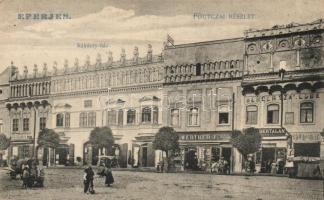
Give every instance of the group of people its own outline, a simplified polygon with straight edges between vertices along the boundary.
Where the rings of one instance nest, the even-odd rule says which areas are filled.
[[[84,171],[83,179],[84,187],[84,193],[88,193],[93,194],[95,193],[94,186],[93,182],[95,174],[91,166],[88,166]],[[100,166],[99,164],[97,175],[99,175],[99,177],[105,177],[105,184],[108,188],[109,187],[114,183],[114,179],[111,168],[110,164],[100,163]]]
[[[212,163],[211,167],[211,171],[212,173],[225,174],[229,174],[230,172],[230,168],[229,163],[228,161],[223,158],[225,157],[221,157],[217,162]]]
[[[22,173],[21,175],[23,183],[23,188],[34,187],[34,186],[43,187],[44,177],[44,170],[39,166],[35,163],[33,162],[31,165],[25,164],[22,165]]]

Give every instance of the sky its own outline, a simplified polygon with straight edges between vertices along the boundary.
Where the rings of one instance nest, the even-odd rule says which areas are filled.
[[[51,68],[55,60],[58,64],[58,68],[62,68],[66,58],[72,67],[76,56],[82,66],[88,54],[93,64],[96,59],[96,55],[100,52],[103,62],[107,61],[108,51],[113,51],[114,61],[119,59],[122,47],[126,50],[127,59],[132,59],[134,46],[138,46],[141,58],[146,55],[148,43],[153,46],[153,54],[161,54],[168,33],[174,40],[175,44],[180,44],[223,39],[243,36],[243,31],[251,28],[255,29],[270,28],[275,25],[288,24],[292,22],[299,23],[308,23],[324,17],[324,0],[275,0],[269,1],[261,0],[162,0],[51,0],[0,0],[0,72],[10,65],[12,60],[22,73],[23,66],[27,66],[31,72],[35,63],[41,68],[44,62]],[[71,19],[58,20],[26,20],[18,19],[18,15],[27,13],[63,14],[67,13]],[[253,16],[249,19],[229,19],[231,14],[243,14]],[[200,19],[194,17],[195,13],[215,15],[214,19]],[[102,43],[103,47],[80,48],[80,44],[98,45]],[[222,15],[226,17],[215,17]]]

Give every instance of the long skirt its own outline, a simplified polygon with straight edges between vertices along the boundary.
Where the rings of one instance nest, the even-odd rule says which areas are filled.
[[[106,175],[105,184],[111,185],[110,184],[114,183],[114,179],[112,173],[113,172],[108,172]]]

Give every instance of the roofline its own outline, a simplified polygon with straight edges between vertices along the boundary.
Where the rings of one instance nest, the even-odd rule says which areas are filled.
[[[196,46],[211,45],[215,44],[226,43],[242,41],[244,40],[244,37],[240,37],[236,38],[224,39],[208,41],[198,42],[191,43],[179,44],[172,46],[167,46],[165,50],[168,50],[178,48],[183,48]]]

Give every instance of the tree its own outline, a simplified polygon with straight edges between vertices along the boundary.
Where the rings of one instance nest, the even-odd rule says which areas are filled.
[[[155,138],[153,142],[153,146],[155,149],[162,150],[162,152],[166,152],[166,157],[168,165],[167,164],[167,169],[169,169],[170,157],[171,159],[170,152],[172,156],[173,155],[177,152],[179,151],[179,141],[178,143],[179,137],[175,130],[171,127],[161,127],[158,132],[155,136]]]
[[[42,147],[56,148],[59,144],[60,140],[60,137],[54,130],[45,128],[39,132],[38,141],[38,145]]]
[[[0,150],[5,150],[9,147],[10,143],[10,138],[6,138],[8,137],[4,134],[0,134]]]
[[[248,154],[250,154],[254,153],[258,151],[260,147],[262,138],[261,134],[260,134],[258,129],[252,127],[250,128],[244,129],[243,134],[239,131],[234,131],[231,138],[231,142],[233,146],[237,148],[239,152],[243,155],[244,158],[246,158]]]
[[[108,127],[100,127],[102,128],[96,127],[91,132],[89,138],[89,142],[95,147],[96,147],[101,150],[104,148],[108,150],[108,152],[111,152],[114,144],[114,138],[112,132],[112,130]]]

